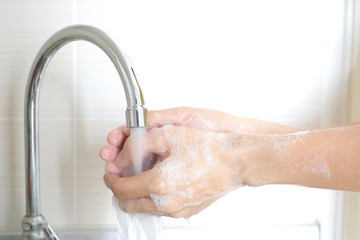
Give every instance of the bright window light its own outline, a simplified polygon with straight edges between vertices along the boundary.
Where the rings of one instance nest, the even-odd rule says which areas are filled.
[[[187,106],[211,108],[246,117],[253,117],[301,128],[319,128],[326,117],[321,107],[335,101],[324,97],[328,91],[338,89],[341,63],[344,0],[262,0],[250,1],[228,0],[184,0],[180,1],[158,0],[153,1],[137,0],[130,1],[108,0],[96,7],[96,11],[89,12],[89,17],[78,18],[80,23],[92,24],[112,33],[133,62],[149,108],[156,109],[180,106]],[[192,227],[191,234],[187,235],[188,230],[185,221],[169,219],[165,220],[165,239],[193,239],[319,239],[320,225],[322,239],[334,240],[336,192],[331,191],[290,186],[270,186],[258,188],[242,188],[231,193],[201,213],[190,219]]]

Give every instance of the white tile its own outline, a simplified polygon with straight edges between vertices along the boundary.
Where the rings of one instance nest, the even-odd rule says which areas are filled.
[[[76,207],[76,167],[75,142],[74,138],[76,135],[74,134],[73,121],[69,119],[53,119],[51,120],[44,120],[40,121],[40,165],[41,199],[42,213],[53,226],[70,226],[76,223],[76,219],[75,213]]]
[[[3,162],[0,175],[4,193],[0,196],[11,196],[0,206],[5,208],[4,212],[12,212],[11,216],[5,213],[0,216],[0,229],[18,231],[21,220],[25,213],[24,164],[23,110],[26,80],[31,63],[40,45],[36,42],[26,41],[13,42],[5,41],[6,44],[0,46],[0,51],[5,54],[0,54],[0,71],[2,75],[0,82],[3,86],[0,89],[0,118],[3,123],[0,125],[4,128],[0,132],[1,152],[0,157],[9,161]],[[68,56],[72,49],[63,49],[61,53],[53,59],[44,78],[42,91],[40,99],[40,126],[42,146],[48,142],[46,131],[46,124],[41,120],[47,117],[59,117],[57,118],[71,117],[73,112],[73,98],[72,67],[71,56]],[[64,223],[68,222],[68,218],[60,215],[66,213],[63,211],[56,212],[57,207],[48,207],[51,202],[53,202],[59,205],[64,203],[64,207],[68,210],[68,202],[71,197],[66,190],[62,196],[51,190],[60,190],[62,189],[54,186],[54,182],[61,181],[65,188],[68,188],[66,181],[62,181],[65,177],[63,173],[55,173],[53,170],[53,178],[44,185],[42,180],[43,195],[43,209],[52,216],[53,211],[47,209],[55,209],[56,222]],[[73,146],[73,141],[69,141],[69,137],[62,139],[67,130],[72,130],[67,126],[63,126],[62,131],[57,134],[60,140]],[[56,197],[57,201],[47,201],[48,192],[48,188],[50,188],[50,195]],[[41,176],[47,176],[46,172],[51,166],[47,167],[45,162]],[[13,188],[14,182],[22,184],[19,187]],[[56,124],[63,124],[53,120],[51,123],[57,128]],[[62,71],[62,66],[68,65],[68,70]],[[66,154],[70,149],[63,149],[62,154]],[[74,160],[67,157],[65,163]],[[55,141],[56,145],[60,148],[63,146]],[[73,217],[75,213],[67,211]],[[55,151],[55,156],[59,156],[59,153]],[[45,150],[42,154],[48,152],[50,152]],[[4,42],[0,39],[0,43]]]
[[[78,205],[79,215],[78,217],[80,225],[101,225],[103,224],[110,225],[114,224],[114,219],[111,201],[112,194],[109,189],[107,189],[103,181],[104,167],[104,163],[99,156],[99,151],[102,146],[106,144],[106,137],[108,132],[120,125],[117,121],[98,120],[88,121],[79,121],[79,141],[78,160],[79,158],[78,173]]]
[[[43,40],[47,39],[49,35],[66,25],[72,24],[72,0],[52,1],[36,0],[32,1],[20,0],[15,1],[7,0],[0,1],[0,38],[13,39],[32,39]]]
[[[78,20],[79,23],[88,24],[100,27],[105,30],[107,25],[113,21],[116,16],[114,13],[115,12],[119,13],[120,11],[119,4],[124,5],[127,3],[123,1],[122,2],[114,0],[106,0],[102,1],[90,0],[78,0],[77,8]]]
[[[1,184],[1,213],[0,222],[1,230],[14,231],[19,231],[21,220],[25,213],[24,161],[23,112],[23,107],[25,87],[27,77],[30,66],[36,53],[42,44],[52,33],[65,24],[71,23],[71,1],[59,1],[55,2],[37,1],[26,1],[0,1],[0,81],[1,85],[0,94],[0,119],[1,124],[0,139],[0,154],[2,161],[0,170]],[[55,75],[50,73],[48,76]]]
[[[25,90],[29,72],[36,53],[40,49],[40,44],[33,42],[16,42],[12,43],[0,40],[0,46],[3,42],[6,45],[0,47],[1,54],[0,55],[0,72],[2,76],[0,79],[1,88],[0,89],[0,117],[23,117]],[[49,66],[45,71],[41,86],[40,105],[41,109],[40,116],[65,117],[70,117],[73,112],[74,100],[73,102],[74,88],[74,75],[73,62],[72,47],[71,46],[59,51],[50,62]]]
[[[9,119],[0,118],[0,158],[1,156],[0,172],[0,231],[17,231],[21,225],[21,221],[25,213],[25,167],[24,152],[23,123],[22,119],[8,118]]]
[[[74,95],[75,82],[74,77],[74,69],[73,46],[66,46],[58,52],[56,54],[51,61],[45,73],[42,83],[40,97],[40,117],[47,117],[66,118],[73,117],[75,104]]]
[[[36,52],[40,47],[40,43],[23,41],[14,41],[4,40],[0,38],[0,72],[1,76],[0,81],[1,86],[0,91],[0,117],[23,117],[23,110],[25,90],[26,82],[31,63],[35,57]]]
[[[126,108],[126,98],[120,78],[113,65],[106,55],[99,49],[93,45],[80,43],[79,46],[78,66],[79,86],[79,117],[85,117],[107,119],[118,119],[123,116]],[[118,22],[118,14],[124,10],[121,6],[128,4],[124,2],[120,4],[115,0],[98,1],[80,0],[78,3],[78,22],[84,24],[89,24],[97,27],[106,32],[112,37],[114,41],[118,43],[120,48],[123,47],[119,43],[118,38],[113,36],[120,32],[126,36],[131,38],[135,36],[127,36],[127,32],[123,32],[123,26],[127,23]],[[120,28],[114,28],[115,24]],[[119,11],[114,10],[119,8]]]
[[[124,118],[126,106],[126,101],[124,89],[120,78],[114,66],[107,56],[97,47],[88,43],[79,43],[78,46],[78,107],[80,118],[95,118],[106,119],[111,118],[115,119]]]
[[[24,96],[26,83],[29,71],[34,58],[43,43],[54,33],[61,28],[72,23],[72,0],[54,1],[19,1],[0,1],[0,83],[2,87],[0,90],[0,117],[21,117],[23,113]],[[73,87],[71,83],[73,75],[72,48],[64,50],[61,50],[50,63],[49,69],[45,75],[46,84],[44,88],[50,93],[43,94],[48,105],[42,107],[49,112],[49,115],[64,116],[72,104],[72,91]],[[48,90],[52,82],[60,82],[54,87],[58,91]],[[55,109],[59,102],[63,102],[67,109]],[[65,92],[61,101],[52,98],[59,96],[60,92]],[[50,98],[45,95],[53,95]]]

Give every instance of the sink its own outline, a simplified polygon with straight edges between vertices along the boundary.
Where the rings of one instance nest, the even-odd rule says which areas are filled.
[[[67,232],[57,231],[57,234],[60,240],[118,240],[117,233],[118,232],[112,231],[93,231],[89,230],[91,231],[87,231],[75,232],[77,231]],[[17,234],[8,234],[0,235],[0,240],[21,240],[21,234],[19,233]]]

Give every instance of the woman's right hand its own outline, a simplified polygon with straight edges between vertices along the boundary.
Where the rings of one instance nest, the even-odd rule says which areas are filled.
[[[149,112],[149,129],[156,127],[161,127],[166,125],[183,126],[191,127],[213,132],[229,133],[234,132],[239,132],[253,134],[271,134],[290,133],[298,131],[298,130],[273,123],[254,119],[241,118],[230,114],[214,110],[198,108],[182,107],[169,109],[152,111]],[[126,140],[130,135],[130,129],[126,128],[126,126],[121,126],[109,133],[107,140],[109,145],[103,147],[100,151],[100,157],[106,161],[105,168],[107,172],[125,176],[128,174],[123,167],[116,165],[114,161],[120,152]]]
[[[228,133],[231,132],[241,132],[255,134],[270,134],[289,133],[298,131],[299,130],[260,120],[239,117],[226,113],[209,109],[185,107],[177,107],[179,108],[174,108],[162,110],[150,111],[149,118],[149,127],[160,127],[166,125],[185,126],[197,128],[208,131]]]
[[[249,168],[247,151],[254,148],[248,145],[248,137],[243,139],[236,133],[223,134],[190,127],[168,125],[163,127],[156,127],[151,129],[143,135],[144,147],[138,147],[138,142],[131,140],[131,136],[124,144],[122,149],[118,155],[113,161],[120,171],[116,173],[106,173],[104,177],[105,183],[119,200],[120,208],[126,212],[139,212],[163,215],[173,217],[189,217],[199,212],[230,191],[246,184],[248,166]],[[138,161],[144,161],[152,162],[150,169],[145,169],[146,171],[135,176],[127,177],[123,170],[129,168]],[[240,143],[244,149],[239,153],[235,148]],[[134,154],[141,156],[135,157]]]

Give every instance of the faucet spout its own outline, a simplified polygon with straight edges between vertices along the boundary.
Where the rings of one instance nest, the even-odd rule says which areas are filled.
[[[38,108],[40,88],[43,75],[46,68],[49,62],[56,52],[63,46],[70,42],[80,40],[88,41],[96,45],[106,53],[114,65],[121,79],[126,97],[127,104],[127,108],[125,112],[126,118],[126,124],[128,128],[139,127],[146,127],[148,110],[144,106],[144,99],[132,65],[126,54],[119,49],[114,41],[104,32],[96,28],[83,25],[74,25],[66,28],[59,31],[49,38],[41,48],[34,61],[30,71],[27,83],[25,97],[25,114],[24,118],[25,130],[25,164],[26,186],[26,215],[23,220],[22,224],[23,232],[23,239],[48,239],[47,235],[42,233],[41,227],[46,225],[45,219],[41,216],[40,207],[39,156],[39,137]]]

